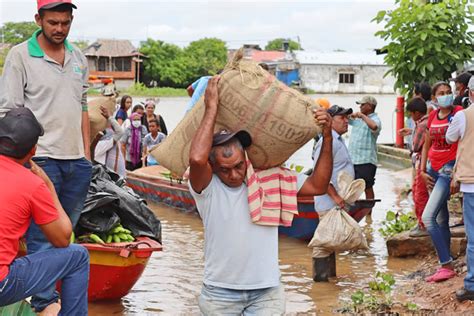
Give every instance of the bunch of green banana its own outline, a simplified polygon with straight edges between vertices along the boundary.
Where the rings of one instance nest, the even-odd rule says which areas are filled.
[[[78,237],[77,240],[80,243],[96,243],[103,244],[105,243],[103,239],[97,235],[93,233],[91,233],[89,234],[83,235]]]
[[[125,242],[131,242],[135,241],[135,239],[132,235],[131,231],[127,229],[125,229],[121,224],[110,231],[108,233],[105,238],[105,243],[109,243],[114,242],[114,243]]]

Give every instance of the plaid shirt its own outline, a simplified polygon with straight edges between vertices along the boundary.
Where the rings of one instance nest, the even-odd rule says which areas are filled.
[[[411,150],[412,154],[421,154],[422,149],[424,144],[425,136],[427,128],[428,115],[426,115],[422,117],[422,118],[415,122],[416,125],[413,131],[412,138],[412,143]]]
[[[381,130],[381,123],[380,119],[376,113],[372,113],[367,116],[376,123],[377,127],[375,131],[371,130],[365,122],[361,118],[350,120],[349,123],[352,127],[351,134],[350,133],[349,152],[354,165],[365,164],[369,163],[376,165],[378,161],[377,154],[377,147],[376,142]]]

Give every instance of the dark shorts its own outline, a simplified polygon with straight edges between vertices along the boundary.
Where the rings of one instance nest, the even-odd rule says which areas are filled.
[[[366,189],[372,188],[375,182],[375,177],[377,166],[369,163],[370,164],[366,164],[354,165],[355,175],[355,179],[364,179],[366,184]]]
[[[133,171],[142,167],[142,162],[140,161],[139,163],[135,164],[131,163],[133,162],[126,161],[126,169],[129,171]]]

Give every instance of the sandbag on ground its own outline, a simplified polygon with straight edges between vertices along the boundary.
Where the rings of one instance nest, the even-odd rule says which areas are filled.
[[[101,105],[107,108],[111,114],[115,109],[115,96],[106,97],[102,97],[104,96],[95,98],[88,102],[88,109],[90,125],[90,139],[92,143],[97,134],[101,131],[105,130],[107,126],[107,119],[101,115],[100,105]]]
[[[288,87],[252,61],[237,58],[228,64],[222,74],[218,85],[219,95],[219,106],[215,130],[227,129],[233,131],[243,129],[247,130],[252,136],[253,144],[248,150],[249,158],[256,169],[265,169],[280,165],[284,162],[297,150],[312,138],[321,129],[315,123],[311,110],[317,106],[314,101],[295,90]],[[192,139],[203,117],[205,108],[203,96],[196,105],[184,118],[160,146],[155,149],[151,153],[163,166],[177,174],[183,174],[188,166],[189,152]]]

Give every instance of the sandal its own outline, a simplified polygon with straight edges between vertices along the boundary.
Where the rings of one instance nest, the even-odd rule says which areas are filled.
[[[446,268],[441,268],[437,270],[436,273],[425,279],[428,282],[440,282],[445,281],[452,278],[456,276],[456,272],[450,269]]]

